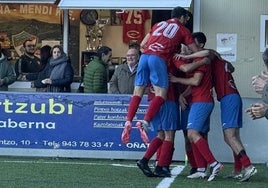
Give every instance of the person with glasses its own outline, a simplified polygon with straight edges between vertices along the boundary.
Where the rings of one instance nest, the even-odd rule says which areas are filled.
[[[41,61],[39,57],[35,56],[36,46],[35,38],[29,38],[24,41],[23,46],[25,50],[24,54],[20,56],[19,60],[17,61],[15,65],[15,69],[17,77],[17,80],[26,80],[26,75],[29,74],[34,73],[38,73],[41,69]]]
[[[139,58],[139,50],[134,48],[130,48],[132,49],[128,49],[126,56],[126,62],[117,66],[113,75],[110,81],[109,93],[116,94],[132,94],[134,90],[134,82],[137,69],[138,62]]]

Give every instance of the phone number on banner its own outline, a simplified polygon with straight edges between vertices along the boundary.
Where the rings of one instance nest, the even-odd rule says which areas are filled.
[[[62,149],[67,148],[65,149],[71,148],[75,149],[75,148],[79,149],[84,148],[84,149],[89,148],[111,148],[114,146],[114,142],[105,142],[91,141],[93,142],[85,141],[56,141],[44,140],[40,141],[22,140],[18,141],[12,140],[0,140],[0,145],[11,147],[9,146],[18,147],[22,146],[24,147],[37,146],[37,147],[41,145],[43,148],[46,147],[56,149]]]

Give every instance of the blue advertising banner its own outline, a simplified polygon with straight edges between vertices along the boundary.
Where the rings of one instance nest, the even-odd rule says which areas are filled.
[[[136,121],[142,118],[148,106],[146,97],[143,99],[133,122],[133,128],[131,132],[131,141],[126,145],[121,142],[121,135],[124,126],[126,114],[131,96],[127,95],[86,94],[68,93],[29,93],[1,92],[0,95],[0,149],[7,148],[16,148],[25,149],[34,155],[35,149],[41,149],[43,153],[47,150],[70,150],[75,151],[79,150],[98,151],[118,151],[122,152],[127,151],[145,151],[148,145],[143,143],[138,130],[135,126]],[[149,130],[148,136],[152,139],[156,134]]]

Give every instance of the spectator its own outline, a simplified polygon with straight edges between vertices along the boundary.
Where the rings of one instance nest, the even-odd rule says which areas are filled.
[[[49,60],[49,61],[44,70],[44,74],[45,78],[38,84],[44,84],[47,88],[47,92],[71,92],[71,88],[70,86],[73,81],[74,72],[69,59],[65,53],[63,51],[62,47],[59,45],[55,45],[52,49],[52,56]]]
[[[251,105],[246,111],[247,113],[253,120],[265,117],[268,119],[268,74],[267,70],[266,70],[261,73],[261,75],[254,76],[252,79],[252,84],[254,91],[258,93],[258,94],[262,94],[262,98],[264,102],[265,103],[256,103]],[[262,55],[263,61],[266,67],[268,70],[268,48],[267,48]]]
[[[84,92],[87,93],[107,93],[108,91],[108,85],[107,87],[108,79],[108,65],[111,60],[112,56],[112,49],[106,46],[103,46],[98,49],[97,54],[91,62],[85,67],[84,74]]]
[[[41,71],[37,73],[33,73],[31,74],[25,75],[25,78],[30,81],[34,81],[32,83],[32,87],[36,87],[36,91],[39,92],[45,92],[47,89],[46,85],[42,84],[42,82],[41,81],[46,78],[46,70],[45,68],[48,63],[50,58],[51,58],[51,47],[47,45],[45,45],[40,49],[41,65]]]
[[[16,78],[16,74],[13,66],[7,59],[7,57],[3,54],[6,54],[4,49],[1,48],[1,45],[0,47],[0,91],[8,91],[8,85],[9,85],[15,82]]]
[[[25,80],[25,77],[22,75],[25,75],[33,73],[38,73],[41,69],[41,67],[40,58],[34,55],[36,50],[36,47],[35,40],[31,38],[26,40],[25,41],[23,44],[24,50],[25,48],[25,52],[24,54],[20,56],[19,60],[16,62],[15,66],[15,70],[17,75],[17,79],[20,80]]]
[[[139,58],[139,53],[138,49],[132,48],[128,50],[126,56],[126,63],[117,66],[117,67],[110,81],[110,89],[109,93],[116,94],[132,94],[134,90],[134,82],[137,69],[137,66]]]
[[[139,55],[140,57],[142,53],[140,49],[140,44],[136,41],[131,41],[129,44],[129,49],[136,49],[139,51]]]

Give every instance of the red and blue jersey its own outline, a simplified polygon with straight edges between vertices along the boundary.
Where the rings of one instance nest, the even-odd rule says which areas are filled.
[[[165,60],[167,63],[172,58],[174,53],[178,50],[178,46],[182,43],[186,45],[193,44],[194,42],[191,33],[185,26],[181,24],[178,19],[168,19],[170,20],[163,21],[155,24],[150,31],[150,37],[143,52],[146,54],[151,54],[159,56]]]
[[[232,74],[229,72],[228,71],[226,67],[227,66],[225,61],[220,59],[217,57],[215,57],[211,63],[212,71],[213,85],[217,96],[217,100],[220,101],[222,97],[223,97],[226,95],[235,93],[239,94],[239,93],[236,87]]]
[[[189,77],[193,77],[195,73],[202,73],[203,75],[203,76],[202,80],[198,86],[192,86],[192,103],[199,102],[213,102],[212,86],[211,67],[210,65],[203,65],[199,67],[191,73],[186,76]],[[187,62],[180,60],[175,60],[174,65],[178,68],[183,64],[187,63]],[[204,58],[196,58],[193,63],[196,61],[202,60]]]

